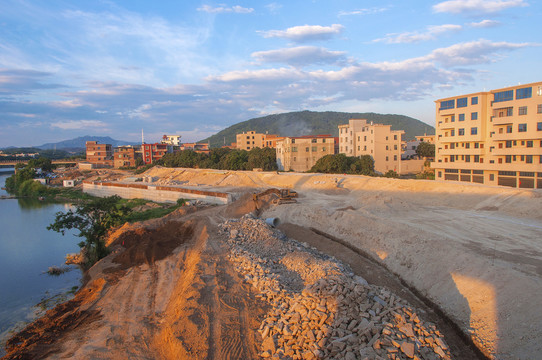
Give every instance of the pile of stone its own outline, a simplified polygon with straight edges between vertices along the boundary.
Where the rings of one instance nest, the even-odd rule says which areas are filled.
[[[424,313],[413,308],[405,301],[385,288],[371,285],[361,277],[353,274],[349,268],[334,258],[321,253],[305,244],[288,238],[283,234],[267,225],[264,221],[253,217],[249,214],[238,220],[230,220],[221,225],[221,231],[227,235],[230,248],[230,258],[245,280],[257,289],[260,297],[270,304],[271,309],[263,320],[259,329],[262,338],[261,357],[280,359],[422,359],[427,360],[452,358],[442,335],[432,323],[423,321],[418,315]]]

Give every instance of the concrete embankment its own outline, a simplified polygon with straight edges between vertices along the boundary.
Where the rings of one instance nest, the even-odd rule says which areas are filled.
[[[83,181],[83,192],[90,194],[94,196],[103,197],[117,195],[123,198],[130,199],[139,198],[164,203],[173,203],[180,199],[199,200],[215,204],[229,204],[232,200],[232,195],[225,192],[208,191],[191,188],[175,186],[162,186],[142,183],[138,184],[122,182],[109,182]]]

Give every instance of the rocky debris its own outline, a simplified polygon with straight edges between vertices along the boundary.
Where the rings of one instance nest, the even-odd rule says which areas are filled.
[[[371,285],[360,276],[356,276],[344,265],[333,257],[323,254],[303,243],[290,239],[261,220],[249,214],[237,220],[229,220],[221,225],[221,232],[227,236],[230,249],[229,257],[245,280],[259,291],[258,295],[272,307],[258,329],[262,339],[260,357],[278,359],[413,359],[424,360],[451,359],[450,352],[441,334],[434,324],[421,320],[421,311],[411,307],[407,302],[385,288]]]

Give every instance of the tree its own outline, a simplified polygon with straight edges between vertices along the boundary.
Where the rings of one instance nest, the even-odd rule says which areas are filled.
[[[105,236],[108,230],[114,226],[120,225],[131,211],[128,207],[119,204],[120,197],[116,195],[104,198],[97,198],[89,202],[77,205],[74,211],[70,209],[66,212],[57,212],[54,223],[50,224],[46,229],[55,231],[64,235],[66,229],[77,229],[80,233],[76,235],[86,239],[78,245],[86,251],[87,259],[87,265],[91,265],[108,254],[105,244]]]
[[[420,142],[416,149],[416,152],[419,157],[424,157],[422,158],[430,157],[434,157],[435,155],[435,144],[431,144],[426,142]]]

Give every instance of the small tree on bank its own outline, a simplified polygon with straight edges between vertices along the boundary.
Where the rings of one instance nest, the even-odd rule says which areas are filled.
[[[435,144],[431,144],[426,142],[422,142],[417,146],[416,150],[416,154],[420,157],[425,158],[429,157],[432,158],[435,156]]]
[[[51,230],[64,234],[65,230],[76,229],[80,232],[76,235],[86,239],[78,245],[86,251],[87,259],[87,265],[91,265],[108,254],[105,244],[105,236],[107,232],[111,227],[120,225],[131,211],[128,207],[119,204],[120,197],[115,195],[110,197],[93,199],[92,201],[85,203],[76,206],[75,211],[71,209],[64,213],[59,211],[56,215],[55,221],[46,228]]]

